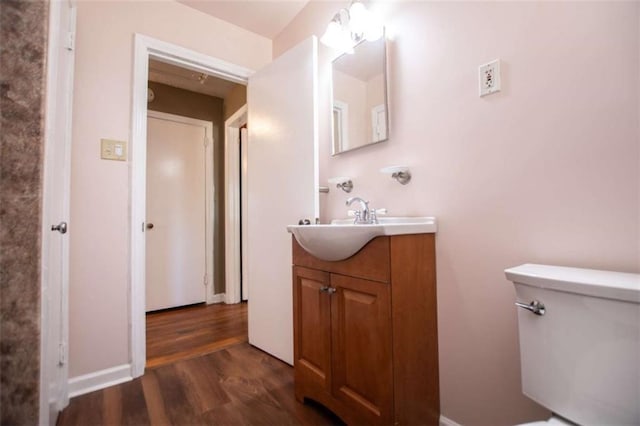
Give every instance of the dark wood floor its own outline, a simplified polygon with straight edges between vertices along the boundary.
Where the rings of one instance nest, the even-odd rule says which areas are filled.
[[[247,305],[220,305],[198,306],[149,314],[147,318],[147,367],[143,376],[132,381],[73,398],[68,406],[58,417],[57,426],[140,425],[340,425],[342,421],[318,404],[301,404],[295,401],[293,383],[293,367],[247,344]]]
[[[147,340],[146,344],[147,358],[146,367],[151,368],[181,360],[209,353],[233,345],[247,341],[247,303],[225,305],[227,304],[195,305],[183,308],[166,310],[147,314],[146,319],[146,326]]]
[[[341,424],[339,419],[317,405],[300,404],[295,400],[293,385],[293,368],[244,342],[207,355],[184,360],[147,370],[141,378],[122,384],[74,398],[59,417],[58,426],[76,425],[80,426],[101,425],[326,425]]]

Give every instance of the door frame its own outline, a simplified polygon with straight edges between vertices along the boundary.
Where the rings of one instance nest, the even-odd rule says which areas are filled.
[[[173,44],[137,33],[134,36],[134,50],[132,92],[132,106],[130,148],[130,215],[129,232],[130,236],[129,319],[130,328],[129,333],[129,351],[131,363],[131,374],[134,378],[143,375],[146,361],[145,296],[145,253],[146,249],[144,229],[146,212],[146,148],[148,64],[150,58],[196,71],[205,73],[241,84],[246,85],[253,70]]]
[[[215,191],[214,178],[214,155],[213,146],[215,140],[213,136],[213,122],[174,114],[148,110],[147,115],[152,118],[205,128],[205,137],[206,141],[205,152],[205,192],[204,196],[205,208],[205,294],[205,302],[209,304],[217,302],[221,295],[216,298],[213,282],[214,270],[214,254],[213,243],[216,235],[214,225],[215,216],[214,195]]]
[[[241,134],[240,139],[240,145],[242,161],[241,164],[241,174],[242,178],[241,187],[241,216],[240,220],[241,234],[241,257],[242,261],[241,270],[241,301],[247,301],[249,296],[248,285],[249,280],[248,267],[248,212],[249,195],[248,178],[248,158],[249,153],[248,148],[248,129],[246,126],[240,129]]]
[[[246,229],[244,217],[241,212],[246,210],[245,198],[246,193],[241,186],[245,187],[247,180],[247,174],[246,167],[239,167],[240,163],[246,164],[247,158],[246,149],[240,150],[241,141],[240,134],[241,127],[247,123],[247,105],[245,104],[225,121],[225,175],[224,184],[226,201],[225,208],[225,303],[232,304],[241,302],[241,289],[243,274],[241,269],[246,269],[246,250],[242,250],[241,235],[246,237]]]

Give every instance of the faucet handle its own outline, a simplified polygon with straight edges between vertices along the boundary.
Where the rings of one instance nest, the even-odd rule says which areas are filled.
[[[347,212],[347,216],[350,217],[355,217],[358,212],[357,210],[349,209]]]
[[[378,215],[386,215],[387,213],[387,209],[385,208],[382,208],[378,209],[371,209],[370,212],[370,219],[371,223],[377,224],[378,222]]]
[[[355,224],[357,224],[361,222],[361,212],[359,211],[353,211],[354,223]]]

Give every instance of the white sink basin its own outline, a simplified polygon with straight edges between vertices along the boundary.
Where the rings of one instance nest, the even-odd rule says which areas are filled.
[[[379,217],[379,224],[353,224],[353,218],[333,220],[331,224],[317,225],[293,225],[287,226],[287,230],[294,235],[299,244],[308,252],[318,258],[329,261],[336,261],[345,259],[355,254],[372,239],[378,236],[386,236],[425,233],[435,233],[437,229],[435,217]]]

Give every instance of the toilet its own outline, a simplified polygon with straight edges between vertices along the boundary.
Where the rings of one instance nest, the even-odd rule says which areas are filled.
[[[542,425],[640,425],[640,274],[624,273],[535,264],[526,264],[504,270],[506,276],[515,286],[518,317],[521,364],[522,390],[525,395],[553,412],[553,417],[547,421],[531,423]]]

